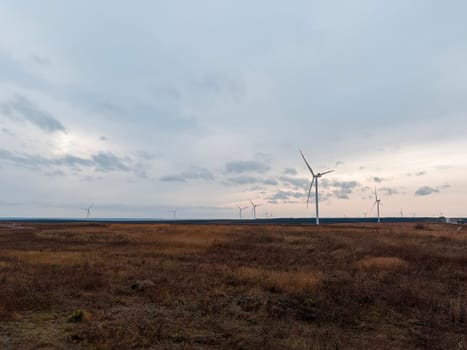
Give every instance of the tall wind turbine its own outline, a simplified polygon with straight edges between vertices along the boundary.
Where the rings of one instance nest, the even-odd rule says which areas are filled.
[[[91,209],[93,208],[93,204],[92,203],[89,207],[85,208],[80,208],[81,210],[86,211],[86,218],[89,218],[91,213]]]
[[[252,213],[253,219],[256,219],[256,207],[263,205],[261,204],[255,204],[251,199],[250,201],[252,205]]]
[[[376,188],[375,186],[375,201],[372,208],[372,210],[375,206],[376,204],[377,210],[377,217],[378,221],[376,222],[380,223],[380,209],[381,199],[378,198]]]
[[[238,204],[237,206],[239,210],[239,216],[241,220],[242,218],[242,212],[243,210],[249,208],[247,207],[240,207]]]
[[[173,210],[169,210],[170,213],[173,213],[173,218],[176,218],[176,215],[177,209]]]
[[[315,174],[310,166],[301,150],[300,149],[300,153],[303,159],[306,164],[312,175],[312,181],[311,181],[308,193],[307,202],[307,207],[308,207],[311,191],[314,182],[315,186],[315,193],[316,213],[316,224],[319,225],[319,215],[318,194],[318,179],[324,175],[325,175],[334,171],[335,170],[331,170],[320,173]]]

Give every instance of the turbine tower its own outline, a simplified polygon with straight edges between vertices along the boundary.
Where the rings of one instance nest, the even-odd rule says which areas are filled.
[[[173,210],[169,210],[170,213],[173,213],[173,217],[175,220],[176,216],[177,209]]]
[[[238,204],[237,206],[239,210],[239,218],[242,219],[242,212],[243,210],[249,208],[247,207],[240,207]]]
[[[378,198],[377,193],[376,186],[375,188],[375,201],[372,208],[372,210],[375,206],[376,204],[377,210],[377,222],[380,223],[380,211],[381,199]]]
[[[251,199],[250,201],[252,205],[252,214],[254,221],[256,218],[256,207],[263,205],[261,204],[255,204]]]
[[[89,218],[91,213],[91,209],[93,208],[93,204],[92,203],[89,207],[85,208],[80,208],[81,210],[86,211],[86,218]]]
[[[319,214],[318,193],[318,179],[324,175],[325,175],[334,171],[335,170],[331,170],[320,173],[315,174],[306,159],[302,151],[300,149],[300,153],[303,159],[306,164],[312,175],[312,179],[310,183],[307,200],[307,209],[308,207],[309,201],[312,187],[314,182],[315,186],[315,193],[316,213],[316,224],[319,225]]]

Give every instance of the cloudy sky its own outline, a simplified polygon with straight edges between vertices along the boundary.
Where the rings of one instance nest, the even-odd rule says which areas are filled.
[[[338,1],[121,1],[0,1],[0,216],[80,217],[85,213],[79,209],[93,203],[95,217],[168,217],[175,207],[180,218],[238,217],[237,204],[247,206],[249,198],[265,205],[258,209],[258,216],[313,216],[313,208],[306,209],[306,190],[310,175],[298,152],[301,148],[315,171],[337,169],[320,181],[321,216],[374,216],[372,197],[375,185],[383,202],[382,216],[444,215],[449,216],[466,215],[467,181],[467,5],[465,1],[396,0]]]

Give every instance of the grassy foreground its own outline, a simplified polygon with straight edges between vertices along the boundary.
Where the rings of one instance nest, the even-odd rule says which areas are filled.
[[[52,224],[17,226],[2,224],[0,228],[0,349],[310,349],[467,349],[467,227],[458,231],[455,225],[430,224],[332,225],[318,227],[265,225],[186,225]]]

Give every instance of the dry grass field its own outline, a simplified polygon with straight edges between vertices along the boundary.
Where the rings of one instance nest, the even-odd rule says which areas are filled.
[[[14,226],[4,224],[0,229],[0,349],[360,349],[467,349],[467,229],[458,231],[455,225],[431,224],[366,224],[311,226],[239,225],[42,224]]]

